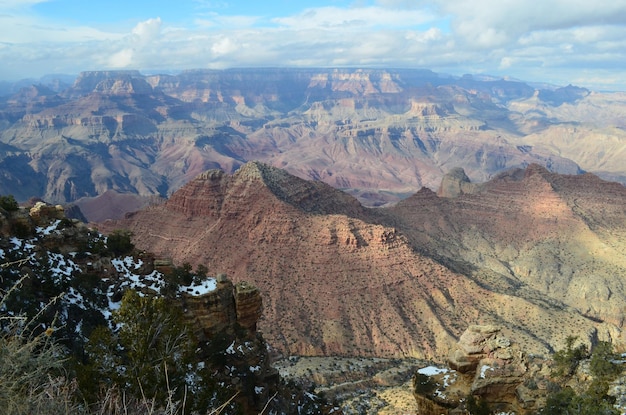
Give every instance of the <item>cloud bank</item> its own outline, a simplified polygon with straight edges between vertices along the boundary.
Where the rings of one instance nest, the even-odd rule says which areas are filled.
[[[426,68],[454,74],[479,73],[566,85],[570,83],[597,89],[626,90],[626,0],[615,0],[605,4],[576,0],[545,0],[541,2],[514,0],[433,0],[429,1],[383,0],[368,4],[363,2],[347,7],[309,7],[288,15],[226,15],[223,8],[200,12],[185,24],[168,20],[167,15],[158,15],[158,10],[148,10],[152,15],[125,28],[107,29],[45,19],[28,12],[37,1],[0,0],[0,79],[15,79],[40,76],[50,73],[77,73],[84,70],[112,69],[167,70],[256,66],[294,66],[407,67]]]

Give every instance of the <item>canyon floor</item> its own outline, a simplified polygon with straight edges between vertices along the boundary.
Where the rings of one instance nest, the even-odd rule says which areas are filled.
[[[292,356],[275,361],[273,366],[278,370],[282,378],[313,388],[315,392],[324,396],[330,401],[336,401],[342,409],[344,414],[383,415],[416,414],[417,404],[412,391],[412,377],[421,368],[429,366],[430,362],[417,359],[391,359],[356,357],[316,357]]]

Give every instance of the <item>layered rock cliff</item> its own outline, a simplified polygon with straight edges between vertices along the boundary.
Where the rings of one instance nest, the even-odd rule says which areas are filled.
[[[249,163],[231,176],[214,170],[201,174],[162,205],[139,211],[122,221],[103,225],[103,229],[124,226],[133,231],[138,246],[185,263],[205,264],[211,269],[227,273],[234,281],[251,280],[264,296],[264,316],[258,325],[270,344],[282,353],[317,355],[410,356],[442,359],[468,326],[476,323],[500,325],[505,336],[512,335],[524,350],[543,354],[562,346],[567,335],[575,333],[590,343],[602,338],[624,346],[621,306],[625,300],[619,277],[626,269],[619,247],[623,245],[626,191],[623,186],[590,176],[565,176],[551,173],[538,166],[512,171],[452,198],[440,197],[426,188],[391,209],[365,209],[351,198],[322,183],[308,182],[261,163]]]
[[[424,186],[437,189],[445,172],[461,165],[472,180],[484,181],[505,169],[537,163],[559,173],[576,173],[584,169],[623,182],[624,96],[616,94],[599,94],[576,88],[560,91],[537,90],[521,82],[449,77],[422,70],[300,69],[259,69],[188,71],[175,75],[143,75],[135,71],[98,71],[81,73],[71,87],[61,90],[36,85],[0,101],[0,171],[5,179],[0,184],[0,192],[14,194],[20,201],[36,196],[53,203],[66,203],[85,197],[96,197],[110,190],[143,196],[168,196],[206,169],[218,168],[230,173],[249,160],[261,160],[305,179],[320,180],[351,193],[368,206],[384,205],[400,200]]]

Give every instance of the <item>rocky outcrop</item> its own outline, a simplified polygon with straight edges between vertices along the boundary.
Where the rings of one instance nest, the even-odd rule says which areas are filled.
[[[234,291],[234,301],[236,313],[236,321],[238,325],[250,332],[256,332],[258,322],[262,314],[262,300],[258,288],[246,282],[241,282],[236,285]]]
[[[500,327],[472,325],[463,334],[450,354],[448,363],[451,370],[444,368],[429,371],[423,370],[417,373],[425,372],[429,375],[416,375],[414,382],[415,396],[422,415],[457,414],[466,413],[467,397],[472,396],[488,405],[491,410],[500,413],[533,414],[544,405],[548,393],[546,386],[551,373],[547,361],[540,357],[529,357],[519,347],[519,343],[506,337]]]
[[[61,205],[51,206],[43,202],[39,201],[29,210],[29,214],[32,219],[37,223],[47,223],[53,220],[57,220],[64,219],[65,217],[64,209]]]
[[[462,373],[474,372],[481,361],[487,357],[491,357],[495,358],[503,353],[505,358],[510,358],[508,351],[502,352],[502,349],[506,349],[510,346],[510,342],[507,338],[500,335],[500,329],[493,326],[480,326],[472,325],[461,336],[456,348],[452,351],[449,357],[449,364],[451,368]]]
[[[198,295],[182,294],[183,305],[186,310],[187,316],[192,322],[192,326],[202,339],[210,339],[219,334],[226,333],[234,335],[238,328],[242,328],[246,330],[249,336],[255,337],[257,323],[262,313],[262,302],[259,290],[251,284],[242,282],[235,285],[223,274],[218,274],[216,289],[206,294]]]
[[[473,184],[467,176],[462,168],[455,168],[445,175],[437,192],[437,196],[444,197],[453,198],[463,194],[470,194],[475,192],[480,187],[476,184]]]

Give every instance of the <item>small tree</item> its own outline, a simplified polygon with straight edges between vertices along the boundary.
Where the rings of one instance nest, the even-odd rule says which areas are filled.
[[[132,238],[132,232],[125,230],[118,229],[113,231],[107,238],[107,246],[110,252],[115,256],[119,256],[129,254],[133,251],[134,245],[131,240]]]
[[[164,298],[141,296],[136,291],[128,290],[123,297],[120,309],[113,314],[114,321],[119,325],[119,332],[115,334],[105,327],[95,330],[91,337],[87,350],[89,360],[83,380],[89,381],[89,376],[95,376],[103,381],[106,387],[117,385],[132,392],[134,396],[155,399],[157,403],[164,405],[172,392],[177,399],[181,399],[185,392],[186,383],[193,360],[196,343],[183,321],[182,310],[173,306]],[[86,389],[94,392],[93,385],[83,384]]]
[[[560,350],[555,353],[553,358],[556,365],[556,369],[555,374],[559,376],[571,376],[576,370],[581,360],[582,360],[588,357],[588,351],[585,345],[581,344],[575,348],[573,346],[577,339],[577,336],[568,336],[566,339],[566,347],[564,350]]]
[[[10,212],[11,211],[17,211],[19,208],[19,206],[13,195],[3,195],[5,196],[0,196],[0,208]]]
[[[601,341],[594,347],[590,362],[590,370],[594,377],[611,380],[622,372],[622,367],[614,362],[618,358],[613,351],[613,345],[608,342]]]

